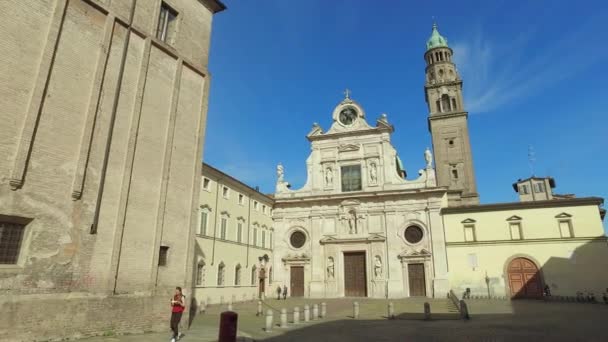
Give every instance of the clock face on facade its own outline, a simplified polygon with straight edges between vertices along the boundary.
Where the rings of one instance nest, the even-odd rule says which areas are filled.
[[[342,110],[341,111],[339,115],[339,120],[342,124],[347,126],[352,124],[356,119],[357,117],[357,113],[355,109],[351,107],[347,107]]]

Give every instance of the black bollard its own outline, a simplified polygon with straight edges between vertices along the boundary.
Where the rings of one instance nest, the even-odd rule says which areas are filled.
[[[219,335],[218,342],[236,342],[237,330],[238,314],[234,312],[230,311],[226,311],[221,313],[220,322]]]

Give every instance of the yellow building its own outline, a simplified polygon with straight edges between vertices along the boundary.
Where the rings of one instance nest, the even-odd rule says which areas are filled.
[[[555,183],[552,178],[533,178],[516,182],[513,186],[520,196],[520,202],[443,208],[442,213],[445,225],[446,243],[450,285],[457,293],[463,293],[469,287],[472,295],[484,296],[529,297],[540,297],[547,285],[552,295],[574,296],[577,292],[601,294],[608,285],[608,247],[602,223],[605,210],[599,208],[604,199],[595,197],[579,198],[567,198],[551,193]]]
[[[199,204],[199,223],[196,230],[194,297],[197,303],[212,304],[249,300],[269,291],[272,282],[272,251],[274,235],[272,216],[273,199],[248,186],[240,181],[207,164],[203,164]]]

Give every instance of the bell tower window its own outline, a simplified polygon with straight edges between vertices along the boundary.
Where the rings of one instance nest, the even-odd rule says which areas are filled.
[[[451,111],[450,99],[448,95],[447,94],[443,94],[441,97],[441,112],[446,112]]]

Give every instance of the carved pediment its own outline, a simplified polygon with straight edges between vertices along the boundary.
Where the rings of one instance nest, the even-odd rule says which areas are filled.
[[[402,259],[407,258],[429,258],[431,257],[431,253],[427,250],[423,248],[419,251],[414,251],[416,250],[410,251],[403,251],[400,255],[399,253],[398,258]]]
[[[316,123],[314,123],[312,128],[310,132],[309,132],[307,136],[309,137],[321,135],[324,133],[322,128]]]
[[[303,254],[288,254],[281,259],[285,263],[306,263],[310,262],[310,257],[305,253],[301,253]]]
[[[349,207],[358,206],[362,203],[358,200],[354,199],[348,199],[343,201],[339,204],[343,207]]]
[[[572,215],[564,212],[561,213],[555,216],[555,218],[568,218],[572,217]]]
[[[338,147],[338,151],[340,152],[357,151],[360,149],[360,146],[355,144],[343,144]]]
[[[466,219],[462,221],[460,222],[464,224],[469,224],[476,223],[476,220],[469,218]]]
[[[363,243],[380,242],[384,242],[386,239],[386,237],[380,234],[370,234],[369,236],[357,237],[351,237],[351,236],[344,238],[337,238],[333,236],[327,236],[320,239],[319,244],[334,244],[357,243]]]
[[[508,221],[518,221],[522,220],[522,218],[516,215],[514,215],[506,219]]]

